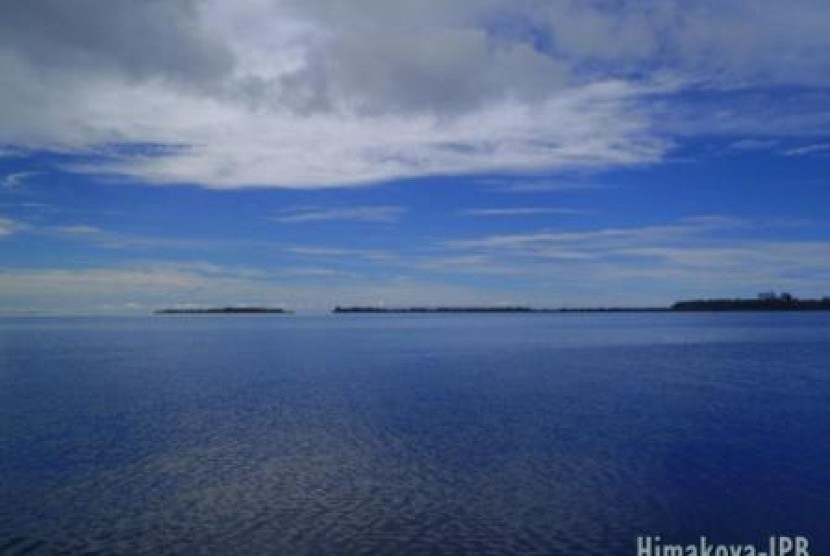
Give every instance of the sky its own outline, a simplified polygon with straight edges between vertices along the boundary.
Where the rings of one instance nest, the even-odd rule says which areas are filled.
[[[161,307],[255,304],[318,312],[339,304],[380,306],[521,304],[537,307],[658,306],[688,298],[751,297],[762,291],[786,291],[803,298],[830,296],[830,3],[822,0],[246,0],[10,0],[0,3],[0,313],[146,313]]]

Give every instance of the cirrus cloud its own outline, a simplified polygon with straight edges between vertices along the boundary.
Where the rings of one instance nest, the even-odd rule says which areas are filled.
[[[356,206],[352,207],[319,208],[315,207],[302,207],[287,209],[272,218],[275,222],[286,223],[295,223],[341,221],[382,222],[388,223],[396,222],[405,211],[405,207],[393,206]]]

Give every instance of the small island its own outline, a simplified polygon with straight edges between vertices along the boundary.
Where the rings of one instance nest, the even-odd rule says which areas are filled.
[[[336,306],[332,312],[337,314],[342,313],[522,313],[535,312],[533,308],[518,306],[484,306],[480,307],[470,306],[466,307],[462,306],[446,306],[428,307],[424,306],[406,307],[353,306]]]
[[[830,297],[824,297],[820,299],[799,299],[787,293],[764,292],[753,298],[691,300],[678,302],[672,305],[671,310],[676,311],[803,311],[830,310]]]
[[[209,314],[213,315],[218,314],[292,314],[292,311],[282,308],[256,307],[239,307],[230,306],[226,307],[188,308],[173,308],[161,309],[154,312],[155,314],[168,315],[191,314]]]
[[[597,312],[662,312],[671,310],[667,308],[649,307],[609,307],[587,308],[537,308],[522,306],[476,306],[398,307],[346,306],[336,306],[332,312],[336,314],[351,313],[406,314],[419,314],[424,313],[429,314],[438,313],[442,314],[453,313],[473,313],[477,314],[495,313],[499,314],[510,313],[532,314],[543,313]]]
[[[679,301],[668,307],[590,307],[536,308],[525,306],[433,306],[394,307],[372,306],[336,306],[332,312],[338,314],[450,314],[463,313],[486,314],[493,313],[497,314],[514,313],[527,314],[550,313],[644,313],[679,312],[745,311],[830,311],[830,296],[819,299],[799,299],[788,293],[763,292],[755,298],[731,298],[688,300]]]

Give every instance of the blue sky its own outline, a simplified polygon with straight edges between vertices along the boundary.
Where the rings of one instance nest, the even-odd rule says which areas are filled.
[[[0,12],[0,242],[0,312],[138,313],[174,305],[267,304],[318,312],[337,304],[525,304],[537,306],[662,305],[681,298],[755,295],[758,291],[785,290],[802,297],[830,296],[830,40],[830,8],[824,2],[613,2],[445,2],[217,1],[77,3],[71,13],[55,0],[4,3]]]

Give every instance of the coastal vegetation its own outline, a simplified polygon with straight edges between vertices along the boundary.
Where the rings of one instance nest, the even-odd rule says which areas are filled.
[[[676,311],[794,311],[817,310],[830,310],[830,297],[824,297],[820,299],[799,299],[788,293],[777,294],[773,292],[759,294],[756,298],[742,299],[715,299],[680,301],[672,305],[671,310]]]
[[[666,307],[582,307],[538,308],[521,305],[468,306],[407,306],[396,307],[374,306],[352,306],[338,305],[331,311],[335,314],[524,314],[553,313],[639,313],[677,312],[738,311],[801,311],[830,310],[830,296],[817,299],[799,299],[788,293],[777,294],[773,292],[759,294],[756,298],[722,298],[683,300]],[[157,310],[155,314],[165,315],[196,314],[221,315],[226,314],[293,314],[292,310],[275,307],[238,306],[227,306],[223,307],[176,307]]]
[[[338,306],[332,311],[335,313],[519,313],[538,312],[539,310],[521,306],[466,306],[410,307],[387,307],[365,306]]]
[[[576,312],[658,312],[670,310],[667,308],[608,307],[590,308],[535,308],[523,306],[448,306],[426,307],[391,307],[353,306],[336,306],[332,313],[425,313],[429,314],[434,313],[553,313]]]
[[[155,311],[155,314],[291,314],[292,311],[282,308],[256,307],[241,307],[227,306],[229,307],[187,308],[168,308]]]
[[[407,307],[361,306],[338,306],[334,308],[333,314],[368,313],[378,314],[421,313],[546,313],[618,313],[643,312],[765,311],[785,311],[830,310],[830,296],[819,299],[799,299],[788,293],[765,292],[760,294],[755,298],[728,298],[689,300],[679,301],[668,307],[610,307],[536,308],[525,306],[443,306],[427,307],[423,306]]]

